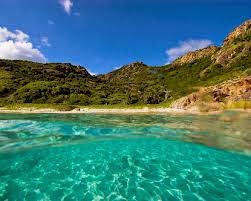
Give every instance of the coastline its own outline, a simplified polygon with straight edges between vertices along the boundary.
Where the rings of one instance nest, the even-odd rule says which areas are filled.
[[[33,108],[24,108],[14,109],[0,108],[0,114],[14,113],[21,114],[199,114],[197,115],[218,114],[223,112],[227,110],[222,110],[206,112],[202,112],[198,110],[190,110],[171,108],[153,108],[143,107],[145,108],[135,109],[137,108],[133,109],[128,108],[124,109],[113,109],[101,108],[97,109],[91,108],[79,108],[68,111],[62,111],[54,109],[46,108],[41,109]],[[230,111],[237,111],[246,112],[250,113],[251,111],[250,109],[233,109]]]

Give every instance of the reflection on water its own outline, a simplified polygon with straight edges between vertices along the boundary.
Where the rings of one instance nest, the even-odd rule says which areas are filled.
[[[251,117],[250,113],[232,112],[228,112],[223,114],[202,116],[194,115],[115,115],[89,115],[83,114],[79,115],[69,114],[21,114],[0,114],[0,152],[26,149],[38,146],[58,146],[70,144],[81,143],[98,140],[114,140],[124,138],[158,138],[174,140],[178,140],[202,144],[222,149],[226,149],[248,153],[251,151]]]
[[[29,201],[40,200],[129,200],[148,200],[207,201],[247,201],[251,200],[251,136],[250,113],[229,112],[219,115],[200,116],[196,115],[93,115],[31,114],[27,115],[15,114],[0,114],[0,200],[25,200]]]

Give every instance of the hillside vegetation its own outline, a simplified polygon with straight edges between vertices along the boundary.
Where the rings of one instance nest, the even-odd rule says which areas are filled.
[[[170,103],[177,99],[187,95],[200,89],[200,88],[218,84],[228,80],[251,75],[251,20],[244,23],[228,35],[221,47],[214,46],[188,53],[171,64],[163,66],[157,67],[148,66],[141,62],[136,62],[104,75],[96,76],[91,76],[84,67],[71,65],[66,63],[53,63],[43,64],[26,61],[10,60],[0,60],[0,104],[3,105],[17,103],[52,104],[83,105],[133,105]]]

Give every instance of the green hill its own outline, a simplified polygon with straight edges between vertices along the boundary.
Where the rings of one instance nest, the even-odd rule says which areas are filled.
[[[79,105],[111,105],[154,104],[169,103],[179,98],[196,91],[200,88],[210,86],[240,77],[248,77],[251,73],[251,20],[244,23],[228,35],[221,47],[212,46],[207,48],[191,52],[175,60],[172,64],[156,67],[146,65],[141,62],[137,62],[124,66],[119,69],[104,75],[96,76],[91,76],[85,68],[80,66],[74,66],[70,64],[53,63],[43,64],[26,61],[10,60],[0,60],[0,102],[2,105],[15,103],[40,103]]]

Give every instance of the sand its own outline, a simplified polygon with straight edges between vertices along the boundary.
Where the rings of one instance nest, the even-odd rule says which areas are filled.
[[[144,107],[146,108],[138,109],[96,109],[86,108],[76,109],[69,111],[60,111],[53,109],[46,109],[26,108],[21,108],[16,110],[12,110],[5,108],[0,108],[0,113],[16,113],[33,114],[37,114],[41,113],[41,114],[45,113],[60,114],[165,114],[206,114],[200,112],[197,110],[188,110],[172,108],[152,108]],[[210,113],[210,114],[214,113],[218,113],[222,111],[214,111]]]

